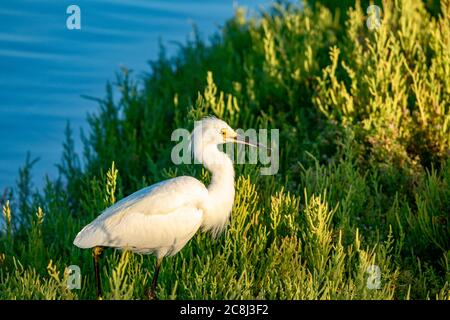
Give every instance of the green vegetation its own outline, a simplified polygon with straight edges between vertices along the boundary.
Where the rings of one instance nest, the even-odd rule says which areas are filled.
[[[60,168],[61,179],[47,182],[43,192],[34,192],[29,178],[33,163],[30,158],[21,170],[17,188],[3,202],[4,227],[0,234],[0,299],[95,299],[95,285],[91,252],[73,247],[72,241],[79,230],[113,202],[146,185],[181,174],[194,175],[207,183],[210,174],[199,166],[176,166],[171,163],[171,131],[181,127],[191,129],[194,120],[213,113],[236,128],[276,128],[280,130],[280,172],[274,176],[261,176],[256,165],[236,165],[236,197],[230,225],[224,235],[214,241],[209,234],[197,234],[179,254],[164,261],[158,284],[159,299],[450,299],[450,122],[450,0],[441,1],[440,9],[430,1],[398,0],[383,3],[381,28],[370,31],[366,25],[366,4],[355,3],[338,11],[315,2],[301,9],[297,4],[278,4],[260,17],[248,20],[242,8],[208,44],[197,38],[189,42],[172,58],[165,57],[163,48],[159,59],[151,64],[151,73],[137,81],[126,69],[119,75],[115,86],[121,94],[113,100],[113,86],[108,84],[106,97],[99,101],[100,111],[89,116],[90,132],[83,136],[84,148],[82,159],[75,154],[72,133],[68,126]],[[106,299],[141,299],[153,273],[154,258],[108,250],[102,262],[102,280]],[[80,266],[82,274],[81,290],[67,290],[65,267],[76,264]],[[374,288],[377,266],[381,274],[379,290]]]

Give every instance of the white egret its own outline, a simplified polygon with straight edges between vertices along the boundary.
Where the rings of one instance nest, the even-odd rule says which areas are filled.
[[[218,149],[218,145],[229,142],[233,142],[258,147],[265,147],[260,144],[246,141],[243,137],[238,135],[227,123],[219,119],[211,117],[198,122],[191,135],[191,150],[196,160],[204,165],[212,174],[211,182],[207,189],[199,180],[189,176],[182,176],[160,182],[140,190],[121,200],[105,210],[94,220],[80,231],[74,240],[74,244],[81,248],[93,248],[93,255],[97,287],[97,297],[101,297],[101,287],[99,271],[99,257],[104,247],[110,247],[120,249],[127,249],[133,252],[144,254],[155,254],[157,259],[155,270],[150,288],[147,292],[149,299],[156,299],[155,290],[159,271],[163,257],[173,255],[182,249],[199,229],[217,234],[223,230],[231,213],[234,200],[234,171],[232,162],[228,155]]]

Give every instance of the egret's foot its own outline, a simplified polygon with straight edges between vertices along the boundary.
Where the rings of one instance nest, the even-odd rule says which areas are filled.
[[[96,257],[100,257],[102,253],[104,250],[104,248],[100,246],[97,246],[93,248],[93,256]]]
[[[97,288],[96,295],[97,300],[102,300],[102,292],[100,275],[100,271],[99,262],[103,249],[102,247],[94,247],[92,253],[93,257],[95,274],[96,284]]]
[[[148,291],[147,289],[147,298],[150,300],[158,300],[156,293],[154,290],[149,289]]]
[[[154,275],[152,280],[151,285],[147,292],[147,296],[149,300],[158,300],[157,296],[156,295],[157,280],[160,268],[163,258],[161,257],[157,259],[155,269]]]

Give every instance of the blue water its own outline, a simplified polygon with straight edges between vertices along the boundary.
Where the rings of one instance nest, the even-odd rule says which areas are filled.
[[[56,165],[61,157],[64,128],[69,120],[76,136],[76,149],[79,153],[82,149],[79,137],[80,128],[87,132],[86,116],[87,112],[95,112],[98,106],[95,102],[84,99],[82,95],[104,98],[106,81],[113,81],[121,66],[131,69],[136,76],[149,71],[148,61],[157,58],[160,38],[170,54],[176,53],[177,43],[184,43],[188,37],[192,37],[193,23],[197,25],[201,35],[205,40],[233,15],[234,5],[246,6],[250,14],[257,12],[262,6],[267,7],[271,0],[222,0],[204,1],[172,0],[168,1],[140,0],[52,0],[1,0],[0,9],[0,194],[5,187],[14,185],[18,175],[18,168],[24,163],[27,151],[31,151],[31,156],[41,158],[32,171],[34,186],[42,186],[45,174],[54,179],[57,175]],[[81,8],[81,30],[70,30],[66,28],[67,7],[73,3]]]

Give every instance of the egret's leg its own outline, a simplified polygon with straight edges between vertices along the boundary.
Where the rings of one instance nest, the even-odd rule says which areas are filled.
[[[94,247],[93,252],[93,257],[95,274],[97,289],[97,299],[101,299],[102,295],[101,281],[100,277],[99,260],[101,255],[103,251],[103,248],[101,247]]]
[[[156,288],[157,280],[160,268],[163,258],[161,257],[162,258],[157,258],[154,275],[152,281],[151,286],[147,293],[149,300],[155,300],[157,299],[156,294]]]

